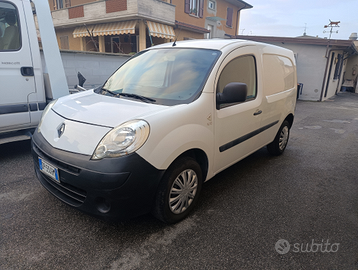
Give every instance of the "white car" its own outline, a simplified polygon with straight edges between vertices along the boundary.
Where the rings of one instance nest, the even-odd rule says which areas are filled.
[[[33,136],[32,147],[37,177],[48,191],[64,202],[87,213],[106,219],[126,219],[150,212],[164,222],[173,223],[180,221],[188,215],[198,199],[203,183],[221,171],[266,145],[271,154],[280,155],[285,149],[288,141],[290,128],[293,122],[297,88],[296,67],[292,51],[270,45],[248,41],[211,39],[186,41],[156,46],[136,54],[120,67],[100,88],[67,96],[51,102],[45,110],[39,125]]]

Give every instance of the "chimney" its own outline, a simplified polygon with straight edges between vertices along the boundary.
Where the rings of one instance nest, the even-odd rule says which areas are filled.
[[[357,40],[357,33],[352,33],[349,38],[349,40]]]

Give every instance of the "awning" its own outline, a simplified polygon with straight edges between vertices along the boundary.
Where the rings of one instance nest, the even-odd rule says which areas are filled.
[[[88,27],[89,32],[94,36],[118,35],[123,34],[135,34],[135,31],[136,21],[134,20],[130,21],[116,22],[101,24],[91,25],[83,26],[78,27],[74,30],[73,35],[74,38],[79,37],[83,37],[90,36],[90,35],[87,30]]]
[[[86,29],[86,26],[84,26],[76,27],[73,33],[73,37],[75,38],[79,37],[83,37],[90,36],[90,35],[87,30],[87,29],[91,32],[94,26],[89,24]]]
[[[152,21],[147,21],[147,23],[150,33],[151,36],[163,38],[174,39],[175,37],[175,35],[174,30],[172,26],[166,25],[160,23],[150,22]]]
[[[211,31],[205,28],[194,25],[189,24],[181,22],[180,22],[176,20],[175,23],[179,30],[180,29],[184,29],[189,31],[203,34],[207,33],[211,33],[209,32]]]
[[[137,21],[133,20],[132,21],[114,22],[113,23],[99,24],[96,25],[93,31],[93,36],[117,35],[124,34],[135,34],[135,30],[136,22]]]

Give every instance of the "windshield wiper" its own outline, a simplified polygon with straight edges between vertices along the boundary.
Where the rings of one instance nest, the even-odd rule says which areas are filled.
[[[135,94],[131,93],[117,93],[113,91],[103,88],[101,88],[103,95],[104,91],[106,93],[112,94],[110,95],[117,97],[121,96],[133,98],[143,101],[148,102],[156,102],[156,100],[151,98]]]
[[[141,100],[146,102],[150,101],[148,102],[156,102],[156,100],[151,98],[135,94],[131,93],[119,93],[115,95],[120,96],[121,96],[133,98]]]
[[[117,96],[119,94],[112,91],[108,90],[104,88],[101,88],[102,92],[103,95],[103,91],[104,92],[108,93],[114,96]]]

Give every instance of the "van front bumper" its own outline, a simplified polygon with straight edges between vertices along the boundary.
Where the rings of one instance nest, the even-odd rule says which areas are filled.
[[[107,158],[100,160],[90,160],[91,156],[73,153],[57,149],[51,146],[36,129],[32,139],[32,152],[35,170],[37,177],[41,183],[49,192],[62,201],[71,206],[91,215],[107,220],[125,220],[131,218],[150,212],[153,205],[155,196],[160,180],[164,173],[164,171],[155,168],[136,153],[121,157],[115,158]],[[42,172],[39,167],[39,158],[49,163],[58,169],[59,181],[58,182]]]

